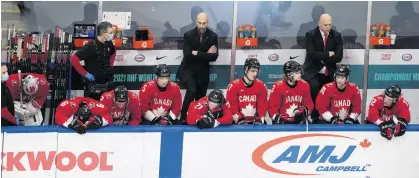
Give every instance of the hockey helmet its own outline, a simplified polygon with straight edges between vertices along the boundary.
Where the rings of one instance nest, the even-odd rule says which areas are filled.
[[[114,91],[114,97],[115,101],[120,102],[127,102],[128,100],[128,91],[126,87],[124,86],[117,86]]]
[[[294,61],[289,61],[285,63],[283,67],[283,70],[284,74],[289,74],[287,73],[302,71],[302,67],[298,62]]]
[[[225,98],[222,91],[218,89],[214,89],[216,90],[211,91],[208,96],[209,101],[213,102],[214,103],[220,104],[224,104],[225,100]]]
[[[253,58],[247,58],[244,65],[244,73],[246,74],[249,69],[251,68],[255,68],[259,70],[260,68],[260,64],[258,60],[259,59]]]
[[[81,101],[81,104],[80,102],[79,107],[76,114],[77,118],[83,122],[84,123],[89,120],[90,117],[92,116],[91,109],[90,109],[85,101]]]
[[[171,72],[169,68],[166,64],[159,64],[157,67],[155,74],[158,76],[156,77],[170,77]]]
[[[348,77],[350,74],[350,69],[348,65],[341,65],[337,66],[337,68],[334,74],[336,78],[336,76],[341,76]]]
[[[399,99],[398,98],[400,97],[401,93],[401,88],[397,85],[393,85],[389,86],[387,89],[386,87],[384,94],[385,92],[385,95],[391,98]]]
[[[29,95],[33,95],[33,94],[37,93],[39,86],[38,78],[32,75],[28,75],[22,79],[22,89],[24,92],[25,93]]]

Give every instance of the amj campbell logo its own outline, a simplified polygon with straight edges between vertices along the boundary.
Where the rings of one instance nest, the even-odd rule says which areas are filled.
[[[272,61],[277,61],[279,58],[280,57],[276,54],[270,54],[268,57],[269,60]]]
[[[372,144],[366,138],[360,143],[353,138],[345,136],[332,134],[298,134],[278,138],[267,142],[261,145],[254,150],[252,157],[253,162],[259,167],[267,171],[285,175],[304,176],[323,175],[318,173],[337,172],[364,172],[370,164],[353,165],[354,160],[350,160],[357,147],[361,146],[364,150]],[[310,142],[308,139],[317,139],[322,136],[325,139],[332,139],[332,142],[328,142],[327,144],[308,144],[303,140]],[[333,144],[340,142],[337,140],[343,140],[343,143],[358,143],[341,145]],[[265,156],[278,153],[279,149],[279,156],[275,158],[275,157]],[[266,160],[271,158],[274,159],[271,163]],[[297,143],[290,145],[286,142]],[[265,152],[270,152],[264,156]],[[299,142],[290,142],[295,140]],[[350,161],[352,163],[346,163]]]
[[[140,62],[144,61],[145,60],[145,56],[141,54],[139,54],[134,57],[135,61]]]
[[[410,61],[412,59],[412,55],[407,53],[402,55],[402,60],[406,61]]]

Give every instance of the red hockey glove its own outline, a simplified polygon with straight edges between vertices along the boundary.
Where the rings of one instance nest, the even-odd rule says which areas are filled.
[[[86,129],[87,129],[85,124],[81,123],[83,122],[78,119],[73,119],[71,123],[68,125],[68,129],[69,128],[73,130],[79,134],[84,134],[86,133]]]
[[[406,120],[403,118],[398,118],[398,122],[395,126],[394,136],[399,137],[397,136],[401,136],[405,134],[406,128],[408,124]]]
[[[88,120],[86,125],[88,130],[92,130],[97,129],[103,126],[103,120],[101,116],[97,115],[95,116],[93,116],[88,119],[90,120]]]
[[[379,126],[380,130],[380,134],[385,138],[389,140],[391,140],[392,139],[394,130],[392,126],[392,121],[384,121],[386,122],[382,122]]]

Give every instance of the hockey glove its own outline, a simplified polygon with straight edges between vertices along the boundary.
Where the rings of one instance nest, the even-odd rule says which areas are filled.
[[[295,109],[294,124],[300,124],[306,119],[307,119],[309,112],[308,108],[304,106],[299,106],[299,107]]]
[[[347,118],[343,120],[343,123],[346,124],[355,124],[355,120],[351,118]]]
[[[152,124],[150,125],[172,125],[171,121],[167,118],[165,117],[158,117],[154,118],[151,122]]]
[[[288,116],[288,114],[284,114],[282,115],[278,114],[274,117],[273,122],[273,124],[292,124],[294,123],[293,119]]]
[[[68,125],[68,129],[69,128],[73,130],[79,134],[85,134],[86,132],[86,126],[78,119],[73,119],[71,123]]]
[[[340,121],[340,117],[338,116],[333,116],[330,121],[331,124],[340,124],[341,122]]]
[[[379,126],[380,130],[381,137],[382,136],[387,139],[390,140],[391,140],[393,136],[393,132],[394,130],[392,126],[392,121],[384,121],[386,122],[382,122]]]
[[[398,118],[398,123],[395,125],[395,129],[394,136],[397,136],[395,137],[401,136],[405,134],[406,128],[408,124],[406,120],[403,118]]]
[[[97,116],[90,117],[90,119],[88,120],[86,125],[88,130],[92,130],[97,129],[103,126],[103,122],[102,117],[97,115]]]
[[[213,118],[209,117],[208,118],[205,114],[204,117],[197,121],[197,125],[199,129],[209,128],[213,128],[215,125],[216,120]]]

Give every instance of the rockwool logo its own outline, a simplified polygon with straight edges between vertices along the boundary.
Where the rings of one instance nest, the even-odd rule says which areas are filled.
[[[71,152],[65,151],[61,152],[51,151],[49,152],[41,151],[39,152],[10,152],[2,153],[3,164],[1,170],[4,171],[46,171],[51,169],[54,165],[58,170],[63,171],[71,171],[77,167],[81,170],[86,171],[113,171],[113,165],[108,164],[108,154],[114,154],[111,152],[103,152],[97,153],[89,151],[78,154],[77,155]],[[22,165],[29,165],[29,167],[25,167]]]

